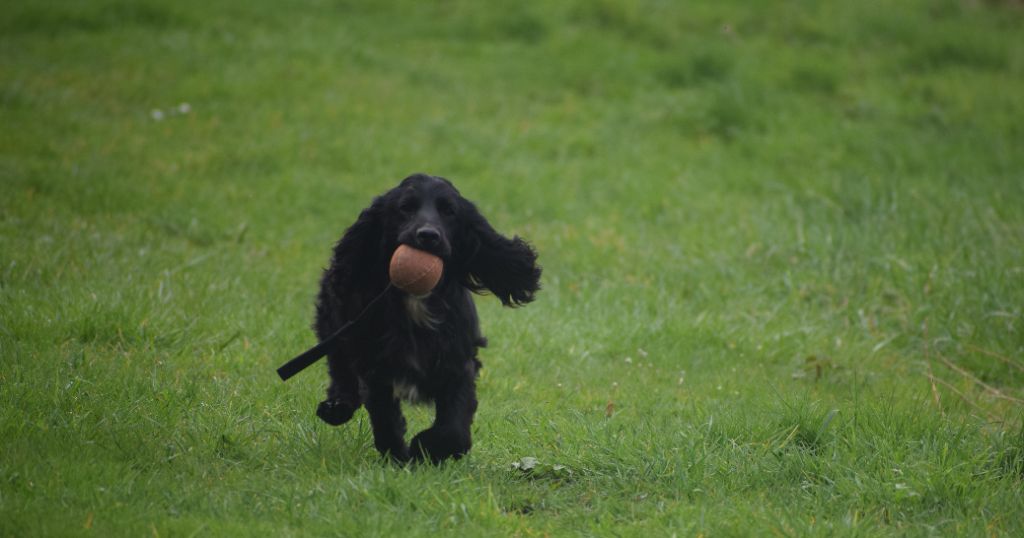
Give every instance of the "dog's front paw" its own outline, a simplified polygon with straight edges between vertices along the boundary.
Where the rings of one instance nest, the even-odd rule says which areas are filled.
[[[319,404],[316,412],[317,416],[327,423],[333,426],[338,426],[345,423],[350,420],[356,411],[357,407],[341,399],[328,399],[323,401]]]
[[[471,441],[469,433],[450,429],[442,429],[435,426],[421,432],[414,437],[410,444],[410,454],[414,461],[428,460],[435,464],[449,458],[458,459],[468,453],[471,447]]]
[[[382,456],[389,462],[400,466],[404,466],[412,460],[408,448],[404,447],[398,447],[382,452]]]

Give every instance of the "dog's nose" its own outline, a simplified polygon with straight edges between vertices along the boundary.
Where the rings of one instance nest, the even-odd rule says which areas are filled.
[[[435,229],[431,227],[422,227],[416,231],[416,238],[420,246],[427,247],[435,246],[440,241],[440,233]]]

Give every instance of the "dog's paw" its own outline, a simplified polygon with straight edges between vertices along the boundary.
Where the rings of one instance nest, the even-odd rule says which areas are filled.
[[[382,453],[382,456],[389,462],[401,466],[408,464],[412,460],[408,448],[404,447],[400,447],[400,448],[389,450]]]
[[[322,401],[319,405],[316,412],[317,416],[325,422],[333,426],[338,426],[345,423],[350,420],[356,411],[357,407],[341,399],[330,399]]]
[[[410,455],[414,461],[429,461],[435,464],[450,458],[458,459],[468,453],[471,447],[471,441],[468,432],[449,430],[432,427],[417,434],[410,443]]]

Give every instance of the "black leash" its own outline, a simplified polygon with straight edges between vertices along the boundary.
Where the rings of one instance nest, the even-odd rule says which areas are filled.
[[[314,346],[289,361],[277,369],[277,373],[284,382],[308,367],[330,352],[337,344],[338,340],[370,310],[393,286],[390,282],[387,287],[368,304],[354,319],[349,321],[328,337]]]

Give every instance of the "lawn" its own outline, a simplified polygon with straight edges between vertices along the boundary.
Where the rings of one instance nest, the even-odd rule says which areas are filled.
[[[532,1],[500,6],[470,1],[16,2],[0,11],[0,536],[435,536],[449,530],[464,536],[1023,535],[1024,514],[1024,8],[1011,1],[784,2]],[[544,287],[535,304],[511,311],[485,295],[476,300],[490,345],[484,352],[473,451],[457,463],[400,468],[377,458],[365,411],[338,429],[313,416],[327,381],[321,364],[282,384],[273,370],[314,342],[310,326],[318,280],[335,240],[374,197],[417,170],[449,177],[502,231],[528,238],[540,253]],[[411,433],[430,425],[431,410],[407,407]]]

